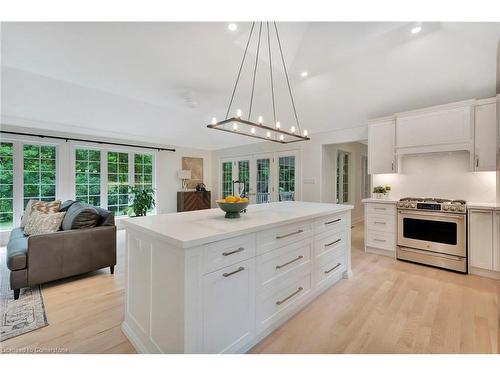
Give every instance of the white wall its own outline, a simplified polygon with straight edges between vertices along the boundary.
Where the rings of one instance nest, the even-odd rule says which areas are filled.
[[[400,160],[400,174],[381,174],[373,176],[373,186],[388,184],[392,186],[391,197],[400,198],[404,196],[431,197],[458,199],[464,199],[470,202],[495,202],[496,196],[496,172],[469,172],[469,153],[465,152],[456,152],[406,156]]]
[[[363,220],[364,216],[364,211],[362,202],[362,177],[361,156],[367,156],[367,145],[357,142],[351,142],[349,143],[335,144],[323,146],[322,180],[323,202],[336,203],[336,181],[337,153],[339,150],[351,153],[351,163],[349,167],[349,204],[355,205],[352,211],[352,222],[358,222]]]

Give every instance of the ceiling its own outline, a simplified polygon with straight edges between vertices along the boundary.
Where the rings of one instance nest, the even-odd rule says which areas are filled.
[[[253,142],[247,138],[213,131],[204,127],[214,116],[220,119],[224,117],[249,30],[250,23],[239,23],[236,32],[229,31],[226,23],[188,23],[105,22],[101,23],[3,23],[1,35],[2,95],[2,119],[4,123],[28,124],[48,129],[142,140],[165,144],[206,149],[217,149]],[[365,125],[367,118],[419,107],[475,97],[495,95],[496,59],[500,28],[499,23],[424,23],[421,33],[414,35],[409,32],[415,23],[369,22],[301,23],[278,23],[281,39],[302,128],[307,128],[310,134]],[[268,57],[260,51],[253,115],[271,119]],[[291,107],[277,49],[273,48],[273,69],[276,85],[278,119],[286,126],[293,125]],[[252,69],[255,56],[251,48],[232,112],[239,108],[247,113]],[[309,76],[304,78],[299,73],[309,71]]]

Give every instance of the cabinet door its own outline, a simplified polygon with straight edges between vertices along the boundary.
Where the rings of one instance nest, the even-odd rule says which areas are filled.
[[[493,270],[493,215],[492,211],[480,210],[469,210],[469,244],[470,266],[488,270]]]
[[[368,174],[388,173],[392,173],[396,172],[395,165],[395,155],[394,151],[395,141],[395,123],[393,120],[390,120],[378,123],[373,123],[368,126]]]
[[[203,298],[204,302],[203,309],[203,353],[230,353],[235,352],[252,340],[255,334],[255,259],[250,259],[203,276]]]
[[[475,107],[475,141],[474,145],[475,153],[475,162],[474,166],[476,171],[496,171],[497,124],[497,103],[488,103],[490,104],[479,105]]]
[[[494,232],[493,253],[493,270],[496,271],[500,271],[500,212],[496,211],[494,215],[494,229],[493,227]]]

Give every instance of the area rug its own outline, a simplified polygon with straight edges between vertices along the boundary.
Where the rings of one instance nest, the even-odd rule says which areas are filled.
[[[6,251],[3,247],[0,251],[0,342],[26,333],[43,327],[48,325],[40,286],[21,289],[19,300],[14,300],[13,292],[10,288],[9,283],[9,271],[6,265]]]

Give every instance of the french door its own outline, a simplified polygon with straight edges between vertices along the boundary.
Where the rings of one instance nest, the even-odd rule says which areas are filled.
[[[280,153],[268,153],[221,160],[220,191],[223,198],[233,193],[233,181],[242,181],[244,188],[244,193],[250,198],[250,203],[254,204],[269,203],[275,201],[285,201],[296,200],[298,196],[299,179],[298,158],[298,152],[282,152]],[[238,194],[238,190],[234,193]]]

